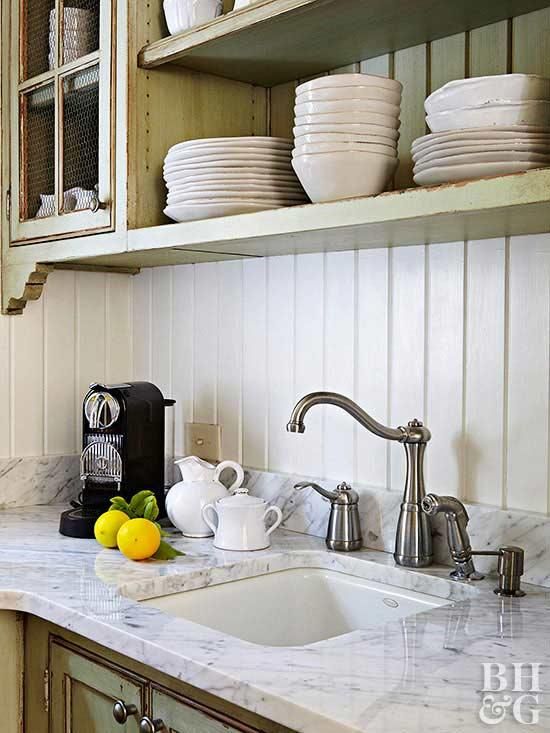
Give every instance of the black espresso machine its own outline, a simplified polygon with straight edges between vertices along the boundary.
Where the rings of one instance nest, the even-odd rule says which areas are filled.
[[[165,408],[175,404],[174,400],[165,399],[158,387],[148,382],[132,382],[117,385],[92,384],[83,401],[83,430],[82,451],[80,459],[80,476],[83,486],[79,500],[72,502],[72,508],[62,513],[60,524],[60,534],[82,538],[93,538],[95,522],[99,515],[109,509],[111,497],[119,494],[129,501],[136,492],[147,489],[155,493],[162,518],[164,514]]]

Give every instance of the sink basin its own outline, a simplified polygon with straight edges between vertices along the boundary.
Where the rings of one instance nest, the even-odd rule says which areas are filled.
[[[303,646],[369,627],[376,626],[438,606],[449,603],[448,599],[403,589],[331,570],[295,568],[141,601],[170,615],[182,618],[255,644],[271,646]]]

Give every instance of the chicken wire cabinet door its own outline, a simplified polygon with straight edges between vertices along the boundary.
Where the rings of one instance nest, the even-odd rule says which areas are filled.
[[[114,102],[111,81],[114,59],[111,28],[114,9],[112,0],[12,0],[12,12],[19,32],[12,37],[12,58],[19,59],[18,69],[13,70],[12,105],[12,193],[11,214],[12,244],[21,244],[53,238],[111,230],[113,223],[112,127]]]

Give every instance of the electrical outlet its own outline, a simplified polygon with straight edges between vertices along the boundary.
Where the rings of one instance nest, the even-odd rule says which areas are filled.
[[[194,455],[204,460],[212,462],[217,462],[222,460],[221,451],[221,426],[216,424],[190,423],[185,423],[185,449],[186,455]]]

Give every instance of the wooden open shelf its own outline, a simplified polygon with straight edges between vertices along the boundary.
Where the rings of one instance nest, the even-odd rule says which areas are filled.
[[[385,193],[378,196],[321,204],[314,204],[255,213],[128,231],[127,250],[106,255],[70,258],[67,246],[55,256],[55,249],[50,248],[48,262],[134,268],[250,257],[260,257],[311,252],[347,250],[470,240],[550,231],[550,168],[504,176],[432,187],[415,188]]]
[[[239,11],[229,13],[205,25],[159,40],[144,47],[139,54],[139,66],[149,69],[170,63],[228,78],[269,87],[287,81],[309,76],[363,59],[373,58],[383,54],[448,36],[548,6],[548,2],[536,0],[417,0],[262,0]]]

